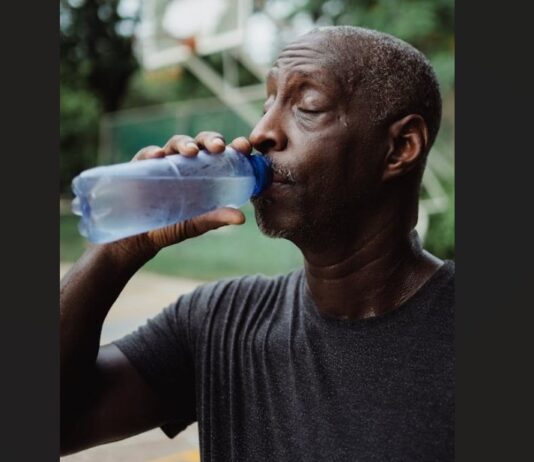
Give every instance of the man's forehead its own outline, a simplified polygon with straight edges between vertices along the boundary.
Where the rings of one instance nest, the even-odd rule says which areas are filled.
[[[339,72],[336,68],[342,64],[337,55],[336,39],[329,34],[319,31],[304,35],[288,45],[281,52],[267,76],[268,80],[272,82],[282,79],[287,81],[296,79],[319,85],[335,92],[342,91]]]
[[[297,78],[303,80],[325,86],[329,86],[335,84],[333,74],[330,70],[325,50],[318,45],[307,40],[303,40],[289,45],[282,51],[267,75],[268,80],[276,80],[280,78],[289,79]]]
[[[296,65],[280,66],[273,66],[269,71],[267,75],[267,80],[272,81],[283,80],[288,81],[299,80],[326,86],[335,84],[333,74],[329,72],[326,66],[322,66],[317,63],[301,63]]]
[[[311,62],[324,61],[326,57],[325,38],[320,34],[307,34],[286,46],[279,55],[273,67],[276,68],[281,68],[289,66],[293,67],[303,64],[307,64]]]

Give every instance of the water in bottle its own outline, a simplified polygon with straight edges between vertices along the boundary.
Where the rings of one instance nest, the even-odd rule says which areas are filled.
[[[185,220],[220,207],[241,207],[253,196],[260,194],[270,183],[272,175],[268,160],[260,155],[244,156],[228,146],[222,154],[212,154],[202,151],[196,156],[171,155],[166,157],[93,168],[83,172],[73,180],[72,188],[76,196],[72,204],[72,211],[81,217],[79,228],[81,234],[96,243],[105,243]]]

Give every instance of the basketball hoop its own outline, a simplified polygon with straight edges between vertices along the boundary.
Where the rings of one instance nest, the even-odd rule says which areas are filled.
[[[183,63],[192,55],[200,57],[237,48],[243,44],[245,34],[246,22],[252,11],[252,0],[143,0],[142,7],[141,21],[136,33],[136,51],[144,68],[149,71]]]
[[[180,40],[179,41],[180,44],[189,49],[192,54],[196,54],[197,44],[197,42],[195,36],[190,36],[190,37]]]

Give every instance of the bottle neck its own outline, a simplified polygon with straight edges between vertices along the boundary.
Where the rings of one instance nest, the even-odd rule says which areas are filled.
[[[258,154],[254,154],[247,157],[252,167],[253,171],[256,181],[255,187],[252,194],[252,197],[258,196],[260,194],[271,184],[272,180],[272,170],[270,161],[265,156]]]

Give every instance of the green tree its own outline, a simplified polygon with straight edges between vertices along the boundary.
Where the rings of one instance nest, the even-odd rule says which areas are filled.
[[[88,90],[96,95],[104,112],[117,110],[127,90],[130,77],[139,66],[132,50],[133,38],[133,27],[138,17],[122,17],[119,12],[120,0],[78,0],[77,2],[62,0],[60,4],[62,17],[60,31],[61,83],[72,87]]]
[[[66,85],[60,88],[60,147],[61,151],[60,162],[60,191],[64,193],[70,191],[70,182],[75,175],[86,168],[95,164],[96,156],[96,149],[98,142],[98,126],[101,109],[98,101],[92,93],[81,89],[75,90]]]
[[[137,16],[125,17],[119,13],[120,0],[60,0],[60,105],[61,109],[60,122],[60,190],[63,194],[69,191],[72,178],[82,170],[95,164],[98,145],[98,124],[102,113],[118,109],[127,92],[129,80],[138,67],[132,48],[133,25],[137,22]]]

